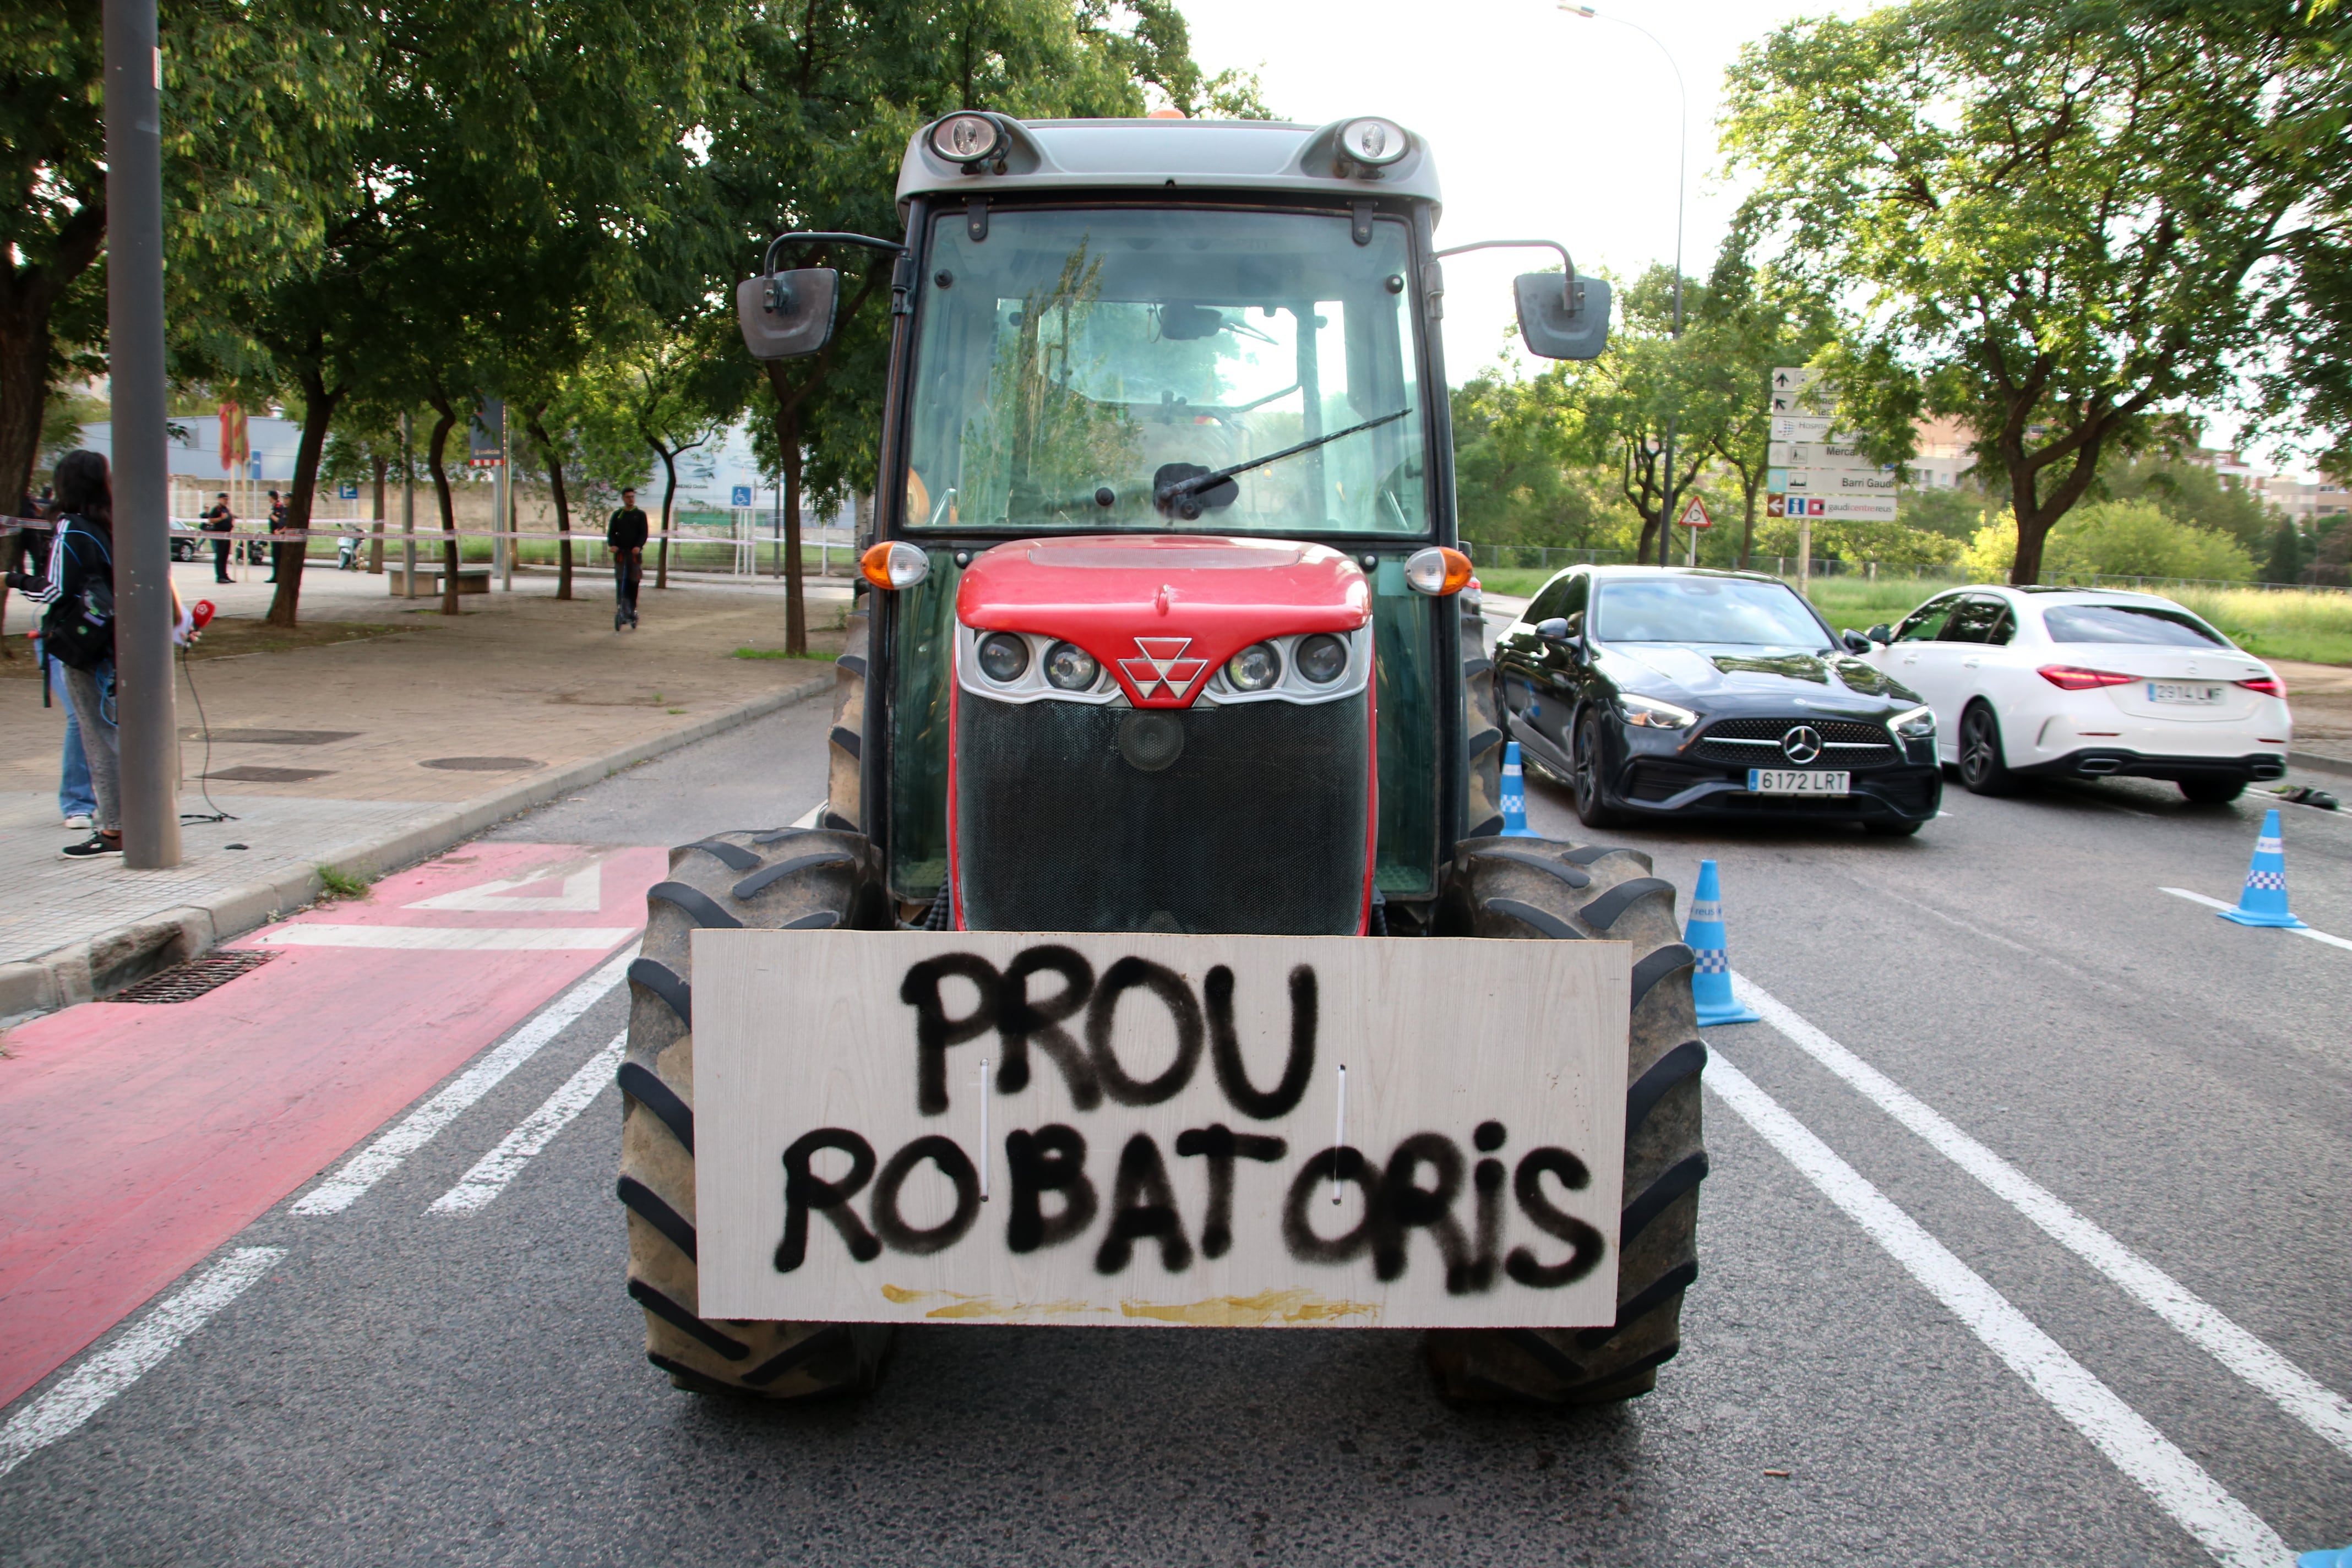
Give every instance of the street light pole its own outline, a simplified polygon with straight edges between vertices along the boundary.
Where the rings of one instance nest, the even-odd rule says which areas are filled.
[[[167,869],[182,862],[169,539],[160,132],[161,57],[155,0],[104,0],[102,11],[108,249],[108,318],[113,442],[112,488],[120,823],[127,867]]]
[[[1677,61],[1664,44],[1647,29],[1625,18],[1599,13],[1595,7],[1568,0],[1557,0],[1559,10],[1584,18],[1612,21],[1633,30],[1650,41],[1665,58],[1674,76],[1678,93],[1677,207],[1673,281],[1672,338],[1678,342],[1683,328],[1683,250],[1686,184],[1687,94]],[[1674,467],[1678,408],[1668,419],[1663,453],[1664,478],[1659,528],[1658,563],[1663,568],[1670,563],[1675,489]]]

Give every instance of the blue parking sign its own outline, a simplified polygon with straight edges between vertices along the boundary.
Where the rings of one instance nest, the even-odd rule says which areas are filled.
[[[731,490],[731,506],[738,508],[748,508],[754,504],[752,488],[747,485],[735,485]]]
[[[339,484],[337,494],[339,499],[344,500],[355,500],[359,499],[360,488],[356,481],[345,481]]]

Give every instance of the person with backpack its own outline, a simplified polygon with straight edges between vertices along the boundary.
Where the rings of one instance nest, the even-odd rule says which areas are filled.
[[[8,582],[45,609],[41,627],[42,658],[64,666],[64,684],[79,729],[95,804],[90,837],[63,848],[65,858],[91,858],[121,853],[118,752],[114,717],[114,632],[110,475],[104,455],[79,449],[62,457],[56,468],[58,520],[46,570],[37,579],[21,573],[10,574]]]

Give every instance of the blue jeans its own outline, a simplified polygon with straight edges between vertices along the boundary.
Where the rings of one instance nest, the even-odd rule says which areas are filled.
[[[78,715],[65,687],[65,668],[53,660],[48,663],[49,687],[54,699],[65,709],[66,716],[58,802],[62,816],[92,816],[97,808],[90,773],[82,743]],[[101,667],[101,683],[111,684],[111,664]]]

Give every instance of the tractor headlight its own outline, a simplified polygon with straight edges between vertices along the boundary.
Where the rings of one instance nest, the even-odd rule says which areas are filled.
[[[1300,640],[1295,650],[1299,673],[1308,681],[1318,685],[1327,685],[1338,679],[1345,672],[1348,662],[1347,646],[1339,637],[1329,634],[1318,634]]]
[[[1931,707],[1922,706],[1898,715],[1888,721],[1888,727],[1896,736],[1909,740],[1928,740],[1935,735],[1937,727],[1935,716]]]
[[[968,165],[988,162],[1003,151],[1004,133],[998,122],[987,115],[967,112],[951,115],[936,123],[929,134],[930,146],[942,158]]]
[[[1696,722],[1696,715],[1688,710],[1654,699],[1625,692],[1617,699],[1626,722],[1631,726],[1666,730],[1685,730]]]
[[[1393,122],[1381,118],[1366,118],[1351,121],[1343,127],[1339,137],[1340,147],[1348,157],[1361,164],[1376,167],[1393,163],[1403,156],[1411,143],[1405,130]]]
[[[1067,691],[1084,691],[1095,686],[1099,671],[1097,661],[1090,655],[1072,643],[1065,641],[1054,644],[1045,655],[1044,668],[1047,681],[1056,689]]]
[[[991,679],[1001,684],[1009,684],[1018,679],[1026,669],[1030,657],[1026,639],[1014,634],[999,632],[983,638],[978,646],[978,660],[984,674]]]
[[[1244,648],[1232,657],[1223,668],[1226,679],[1236,690],[1247,692],[1262,691],[1271,688],[1280,679],[1282,664],[1279,653],[1270,643],[1259,643]]]

